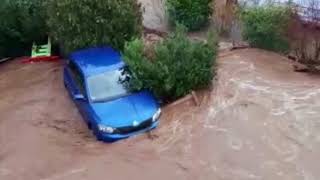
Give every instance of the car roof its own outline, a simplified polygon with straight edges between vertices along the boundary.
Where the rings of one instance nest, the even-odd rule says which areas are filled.
[[[120,53],[116,51],[110,47],[94,47],[73,52],[70,56],[70,61],[74,62],[79,68],[86,77],[101,73],[112,70],[118,69],[124,66],[124,62],[122,60]]]

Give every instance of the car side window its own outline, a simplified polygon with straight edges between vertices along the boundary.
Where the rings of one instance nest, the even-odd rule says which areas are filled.
[[[70,68],[71,75],[76,84],[76,85],[79,89],[82,94],[85,95],[85,92],[84,79],[79,70],[77,66],[71,61],[69,61],[68,64],[69,70]]]

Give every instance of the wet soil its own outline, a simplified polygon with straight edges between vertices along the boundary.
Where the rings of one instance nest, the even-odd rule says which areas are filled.
[[[246,180],[251,179],[272,180],[316,180],[320,178],[319,166],[320,142],[320,77],[293,72],[291,62],[280,55],[256,49],[246,49],[220,54],[218,76],[218,80],[213,82],[214,89],[199,92],[201,104],[198,108],[191,102],[172,107],[164,107],[160,127],[150,135],[145,134],[112,144],[106,144],[97,142],[86,127],[63,86],[62,79],[62,66],[58,63],[21,64],[18,59],[0,65],[0,180],[94,180],[102,179],[123,180],[159,179],[208,180],[216,179],[227,180]]]

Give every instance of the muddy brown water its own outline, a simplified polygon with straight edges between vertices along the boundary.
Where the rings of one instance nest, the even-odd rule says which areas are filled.
[[[52,63],[22,64],[17,60],[0,65],[0,180],[87,180],[110,179],[115,180],[134,179],[211,180],[246,180],[250,179],[265,180],[316,180],[320,178],[319,166],[320,142],[320,77],[292,72],[291,62],[279,55],[261,50],[250,49],[221,54],[219,60],[218,80],[214,82],[214,89],[199,93],[202,103],[200,107],[196,107],[190,102],[174,107],[164,108],[160,126],[153,134],[153,139],[145,134],[113,144],[105,144],[96,142],[82,121],[80,115],[68,96],[63,86],[61,65]]]

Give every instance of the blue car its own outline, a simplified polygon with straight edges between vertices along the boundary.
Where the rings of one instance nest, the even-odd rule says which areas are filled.
[[[154,96],[149,91],[131,92],[127,89],[125,83],[130,76],[125,71],[126,66],[118,52],[108,47],[103,47],[99,48],[92,48],[78,51],[71,54],[64,69],[64,84],[69,93],[79,110],[86,123],[98,140],[112,142],[152,130],[158,126],[161,110]]]

